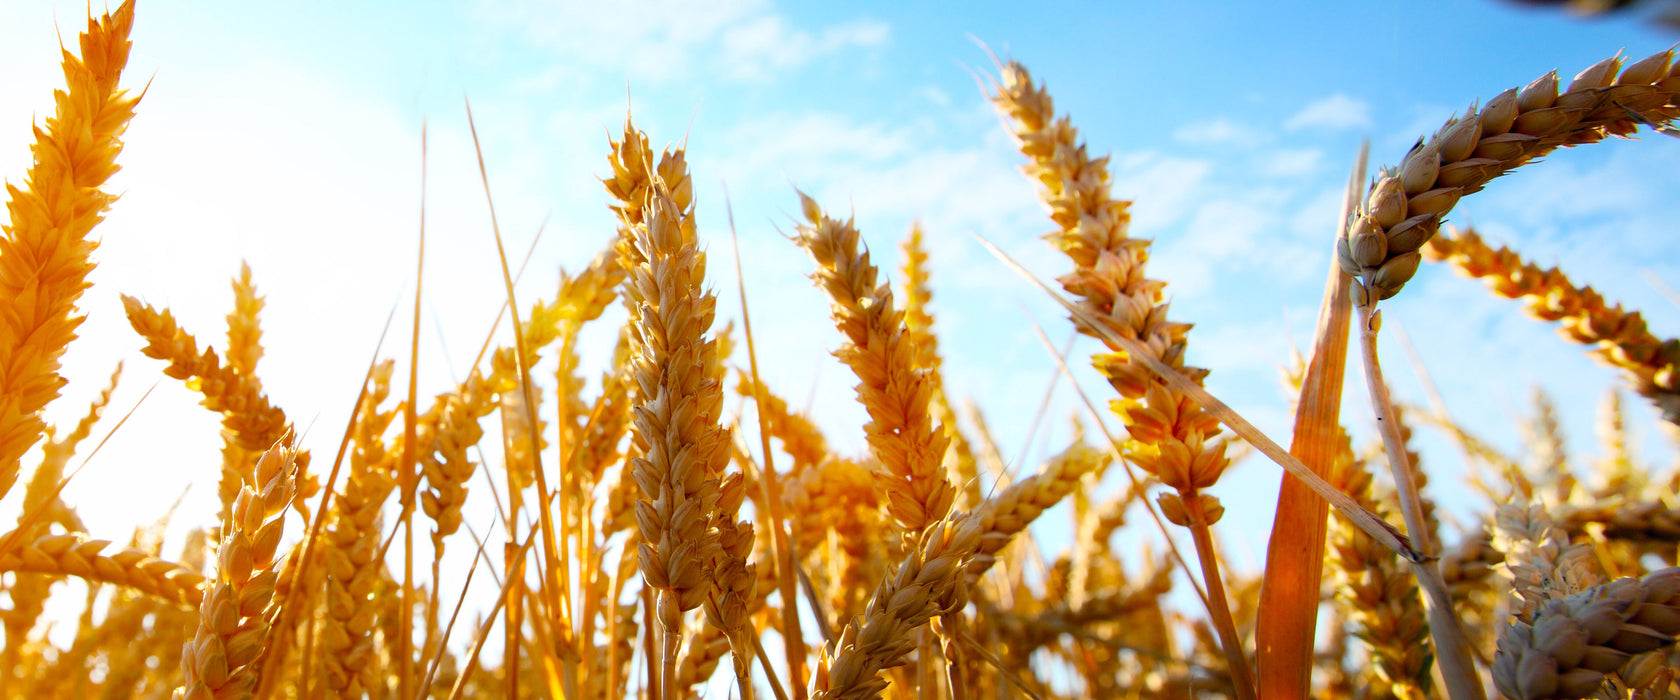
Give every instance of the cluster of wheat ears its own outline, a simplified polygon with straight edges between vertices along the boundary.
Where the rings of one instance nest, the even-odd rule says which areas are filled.
[[[693,182],[682,149],[655,150],[631,122],[609,145],[606,190],[619,225],[608,247],[547,300],[519,307],[503,255],[512,344],[484,347],[456,388],[422,402],[411,361],[405,396],[392,397],[394,362],[374,361],[333,458],[302,448],[287,412],[269,400],[259,377],[262,300],[246,267],[237,278],[224,348],[206,347],[165,310],[123,297],[138,345],[223,419],[219,521],[193,532],[179,551],[161,551],[161,523],[137,529],[123,547],[88,532],[61,492],[111,394],[108,388],[74,427],[47,425],[41,415],[65,384],[58,362],[82,319],[75,306],[93,266],[91,232],[115,198],[103,191],[140,98],[118,86],[129,52],[133,2],[92,21],[63,63],[67,86],[34,138],[32,167],[10,195],[0,254],[0,498],[22,499],[17,527],[0,535],[0,697],[685,698],[718,688],[742,698],[1266,697],[1485,698],[1675,697],[1680,569],[1671,568],[1680,538],[1679,473],[1659,477],[1630,456],[1615,393],[1605,412],[1603,457],[1578,481],[1544,402],[1529,456],[1502,456],[1437,412],[1392,405],[1376,361],[1381,301],[1398,294],[1426,257],[1481,279],[1613,367],[1671,423],[1680,424],[1680,342],[1653,337],[1638,314],[1442,222],[1460,198],[1549,151],[1668,125],[1680,115],[1680,71],[1671,54],[1596,63],[1564,85],[1554,72],[1469,109],[1370,179],[1361,156],[1350,178],[1312,353],[1290,375],[1300,391],[1288,450],[1263,435],[1201,387],[1208,370],[1184,365],[1190,324],[1169,318],[1162,281],[1148,278],[1149,241],[1129,236],[1129,203],[1112,197],[1107,158],[1095,158],[1020,64],[1001,65],[988,91],[1015,137],[1056,229],[1046,238],[1072,265],[1051,293],[1106,351],[1090,359],[1111,385],[1086,399],[1108,402],[1126,432],[1082,435],[1044,464],[1011,477],[979,414],[959,419],[942,381],[921,232],[911,231],[897,293],[862,246],[857,228],[802,194],[795,243],[810,255],[815,283],[830,297],[836,353],[857,377],[867,453],[837,454],[814,424],[759,380],[749,314],[740,343],[720,328],[694,219]],[[1285,469],[1266,566],[1256,574],[1223,569],[1213,531],[1223,512],[1215,488],[1239,440]],[[1447,431],[1479,467],[1494,511],[1451,547],[1443,542],[1409,432],[1418,421]],[[1357,450],[1339,422],[1351,334],[1383,429],[1382,445]],[[580,375],[579,332],[616,302],[629,309],[612,361],[595,384]],[[1108,543],[1139,512],[1141,527],[1188,529],[1195,550],[1122,560]],[[466,584],[497,591],[494,606],[476,610],[436,584],[445,546],[476,549]],[[1070,500],[1074,544],[1063,553],[1040,552],[1026,530],[1044,510]],[[468,486],[486,469],[505,470],[493,523],[463,523]],[[73,624],[42,615],[48,596],[71,578],[86,583],[87,605]],[[1202,609],[1182,615],[1166,597],[1185,584]],[[1117,466],[1132,484],[1117,494],[1095,488]],[[49,624],[76,625],[68,647],[48,641]],[[492,415],[502,444],[483,445]]]

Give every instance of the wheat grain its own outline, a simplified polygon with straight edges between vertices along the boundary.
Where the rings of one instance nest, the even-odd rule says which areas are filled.
[[[1492,676],[1501,692],[1515,700],[1542,700],[1552,698],[1584,698],[1597,691],[1608,675],[1623,667],[1633,656],[1672,645],[1680,629],[1680,568],[1666,568],[1639,578],[1625,578],[1545,602],[1531,620],[1519,620],[1506,625],[1501,632]]]

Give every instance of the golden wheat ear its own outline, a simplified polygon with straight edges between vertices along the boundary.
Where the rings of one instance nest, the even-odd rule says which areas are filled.
[[[7,378],[5,391],[0,393],[0,499],[18,481],[21,457],[40,439],[45,424],[39,413],[56,398],[67,381],[59,375],[59,361],[85,317],[77,315],[75,305],[85,289],[94,264],[90,256],[98,244],[87,237],[116,197],[99,189],[118,168],[115,161],[122,147],[121,139],[140,99],[116,87],[128,59],[134,6],[130,0],[111,13],[90,22],[80,38],[80,58],[65,50],[62,68],[68,85],[44,127],[34,128],[33,163],[26,174],[24,189],[7,185],[9,222],[0,238],[0,262],[7,270],[0,280],[0,375]]]
[[[257,661],[265,650],[275,586],[279,573],[278,551],[284,527],[284,515],[297,491],[299,473],[296,450],[289,437],[266,451],[257,462],[252,480],[244,485],[234,503],[220,543],[215,574],[203,596],[197,633],[183,648],[183,686],[176,697],[192,700],[251,697],[259,682]]]
[[[1523,259],[1518,253],[1506,247],[1492,248],[1471,228],[1448,228],[1444,235],[1432,239],[1423,251],[1432,260],[1445,262],[1463,275],[1484,280],[1494,294],[1523,302],[1525,312],[1538,320],[1559,323],[1558,332],[1563,338],[1588,347],[1593,359],[1621,370],[1636,391],[1657,406],[1666,421],[1680,426],[1680,341],[1661,339],[1651,333],[1641,313],[1608,303],[1591,285],[1576,285],[1558,268],[1543,269]]]

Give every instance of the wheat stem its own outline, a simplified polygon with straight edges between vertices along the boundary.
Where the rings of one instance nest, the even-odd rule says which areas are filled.
[[[1381,317],[1374,304],[1356,305],[1359,318],[1361,357],[1364,364],[1368,391],[1380,428],[1388,460],[1398,492],[1402,512],[1413,547],[1425,556],[1409,560],[1424,595],[1437,660],[1449,698],[1453,700],[1482,700],[1485,696],[1474,665],[1471,645],[1452,606],[1450,594],[1434,559],[1433,537],[1428,527],[1399,423],[1381,372],[1376,344]]]

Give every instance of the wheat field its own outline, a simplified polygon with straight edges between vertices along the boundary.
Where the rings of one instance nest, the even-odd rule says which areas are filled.
[[[1561,150],[1637,134],[1656,140],[1680,133],[1680,63],[1672,51],[1611,58],[1490,93],[1392,158],[1362,150],[1353,161],[1335,230],[1323,232],[1325,288],[1310,344],[1284,372],[1291,429],[1265,433],[1213,393],[1189,349],[1208,332],[1171,307],[1170,282],[1150,271],[1153,241],[1132,234],[1133,205],[1114,191],[1120,163],[1094,151],[1041,78],[1016,59],[996,59],[976,76],[1047,215],[1043,244],[1061,267],[1042,280],[986,239],[977,241],[1031,293],[1052,301],[1096,351],[1061,357],[1082,406],[1065,441],[1037,464],[1018,465],[942,364],[966,349],[941,342],[928,232],[914,226],[893,251],[869,248],[848,203],[788,192],[785,253],[827,300],[828,346],[855,390],[844,408],[867,415],[859,435],[832,435],[822,411],[765,378],[752,309],[732,231],[701,230],[696,180],[684,133],[645,133],[632,112],[599,143],[599,181],[616,229],[587,264],[562,270],[556,290],[532,300],[516,284],[528,260],[500,221],[480,138],[496,132],[466,111],[500,277],[483,281],[503,298],[483,336],[452,338],[450,360],[420,357],[424,299],[452,262],[428,257],[423,214],[412,260],[393,252],[382,264],[414,266],[411,300],[393,309],[376,351],[344,346],[337,371],[361,376],[346,425],[317,424],[293,392],[266,383],[263,260],[204,276],[234,292],[223,326],[202,327],[138,290],[116,289],[138,358],[115,368],[90,406],[67,406],[65,352],[79,342],[106,214],[124,205],[108,181],[123,163],[127,127],[146,112],[147,79],[132,66],[133,0],[65,32],[62,84],[30,137],[31,166],[11,179],[0,256],[0,501],[18,514],[0,533],[0,698],[917,698],[1669,698],[1680,692],[1679,470],[1640,458],[1628,424],[1647,413],[1680,441],[1680,345],[1584,280],[1489,243],[1455,209],[1498,178]],[[1385,311],[1430,264],[1476,280],[1573,349],[1614,370],[1590,462],[1572,457],[1554,407],[1542,396],[1520,454],[1489,444],[1443,408],[1394,399],[1383,374],[1403,361],[1379,349]],[[220,447],[219,464],[124,456],[124,469],[188,469],[220,502],[215,516],[170,539],[174,508],[133,503],[159,519],[118,532],[91,529],[66,489],[138,407],[112,403],[118,385],[151,382],[190,394],[221,426],[163,438]],[[1417,446],[1429,431],[1462,453],[1485,500],[1469,523],[1443,524],[1443,483]],[[1275,499],[1263,561],[1244,567],[1231,554],[1228,509]],[[1281,484],[1275,497],[1228,488],[1237,461]],[[427,362],[451,364],[448,389],[422,393],[418,376]],[[1054,516],[1070,545],[1052,548],[1037,528]]]

